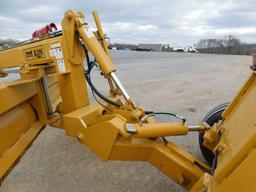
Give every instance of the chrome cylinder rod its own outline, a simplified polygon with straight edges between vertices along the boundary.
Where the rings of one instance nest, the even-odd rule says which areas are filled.
[[[113,71],[112,73],[111,71],[110,76],[111,78],[115,84],[118,89],[119,89],[122,94],[122,95],[127,103],[132,104],[130,105],[134,108],[136,108],[136,104],[131,100],[131,98],[125,89],[121,82]]]
[[[126,101],[130,101],[131,99],[129,95],[125,89],[121,82],[113,71],[112,73],[111,71],[110,75],[112,79],[116,85],[117,87],[121,92]]]
[[[44,91],[45,99],[47,107],[47,113],[50,114],[54,112],[52,106],[50,97],[49,93],[49,89],[47,83],[46,77],[44,76],[43,76],[40,81],[41,81],[41,84]]]
[[[199,132],[203,130],[202,126],[198,125],[193,126],[195,125],[190,125],[192,126],[188,126],[188,128],[190,132],[194,131]]]

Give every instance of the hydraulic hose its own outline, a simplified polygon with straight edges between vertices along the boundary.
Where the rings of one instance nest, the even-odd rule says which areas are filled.
[[[109,99],[103,95],[96,89],[91,80],[90,75],[92,69],[95,64],[95,62],[90,62],[90,61],[87,49],[83,46],[86,57],[87,67],[88,65],[88,70],[85,71],[85,77],[90,87],[95,94],[103,100],[108,103],[114,106],[119,108],[121,106],[120,104],[113,101]]]
[[[182,120],[183,123],[187,122],[186,121],[186,119],[185,118],[174,113],[166,112],[159,112],[149,111],[145,111],[145,115],[153,116],[156,115],[169,115],[177,118],[181,120]]]
[[[88,83],[93,92],[99,97],[103,100],[110,104],[119,108],[121,106],[120,104],[113,101],[109,99],[100,93],[95,87],[91,81],[90,76],[91,75],[87,74],[85,76]]]

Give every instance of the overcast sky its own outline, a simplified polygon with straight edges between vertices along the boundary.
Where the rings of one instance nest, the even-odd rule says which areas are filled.
[[[43,26],[48,23],[53,22],[60,26],[61,20],[66,10],[71,9],[78,11],[83,11],[87,17],[89,24],[92,23],[91,10],[97,10],[105,30],[113,43],[145,43],[149,42],[156,43],[168,43],[172,45],[190,45],[197,42],[200,38],[212,38],[221,37],[230,34],[235,35],[245,42],[256,42],[256,5],[255,0],[76,0],[0,0],[0,38],[13,38],[21,40],[30,38],[34,30]],[[92,28],[95,25],[91,24]]]

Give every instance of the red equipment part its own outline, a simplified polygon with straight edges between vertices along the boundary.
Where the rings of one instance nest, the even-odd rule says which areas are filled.
[[[57,26],[53,23],[51,23],[49,24],[44,27],[40,29],[35,31],[32,35],[33,38],[42,37],[44,35],[48,34],[48,33],[53,31],[54,30],[52,29],[57,30]]]

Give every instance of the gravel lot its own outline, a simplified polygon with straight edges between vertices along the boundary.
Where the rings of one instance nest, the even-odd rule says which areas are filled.
[[[142,105],[151,110],[175,112],[187,118],[189,124],[198,124],[206,112],[216,105],[232,99],[232,98],[247,78],[250,73],[249,66],[251,63],[251,57],[245,56],[214,55],[182,53],[159,53],[143,52],[121,51],[113,51],[112,54],[114,62],[117,66],[119,76],[129,93],[135,100],[137,104]],[[173,182],[166,176],[149,164],[142,162],[123,162],[119,161],[111,162],[104,162],[75,140],[66,136],[62,130],[47,127],[41,134],[13,171],[8,176],[0,189],[1,192],[68,192],[72,191],[81,192],[127,192],[131,191],[136,192],[144,192],[185,191]],[[200,159],[203,159],[199,150],[197,134],[193,133],[183,137],[170,138]],[[95,69],[93,80],[95,84],[101,91],[105,90],[105,83]],[[171,121],[174,119],[167,119],[166,117],[157,119],[160,121]]]

